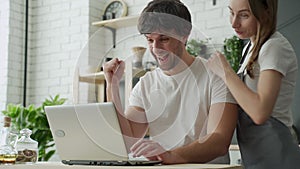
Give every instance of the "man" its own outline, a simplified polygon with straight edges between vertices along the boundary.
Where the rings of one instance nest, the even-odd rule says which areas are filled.
[[[104,64],[104,71],[107,84],[107,97],[108,101],[113,101],[117,109],[121,126],[127,145],[134,156],[144,156],[150,159],[158,160],[162,160],[164,164],[187,163],[205,163],[209,162],[224,163],[229,163],[228,150],[236,124],[237,116],[237,109],[234,100],[222,80],[209,71],[205,66],[206,60],[199,57],[195,58],[186,51],[185,45],[188,39],[192,26],[190,13],[184,4],[178,0],[152,0],[143,11],[138,22],[139,33],[143,34],[148,42],[149,50],[158,64],[158,68],[146,74],[137,84],[133,89],[129,99],[129,107],[123,112],[119,96],[119,83],[124,71],[124,62],[116,58]],[[147,131],[151,139],[143,139]]]

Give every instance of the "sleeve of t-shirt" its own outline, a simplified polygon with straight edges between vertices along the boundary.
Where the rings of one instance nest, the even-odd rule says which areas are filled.
[[[258,60],[260,67],[260,71],[267,70],[275,70],[279,72],[284,76],[286,76],[286,74],[290,68],[291,64],[296,61],[293,54],[293,50],[288,42],[283,40],[277,39],[273,39],[268,41],[262,46],[262,47],[260,51]]]
[[[129,106],[134,106],[143,107],[143,104],[141,96],[142,95],[141,92],[141,82],[139,81],[134,87],[132,90],[130,95],[129,98],[125,98],[125,99],[129,99]]]
[[[230,92],[223,80],[221,78],[214,74],[211,74],[211,92],[211,104],[224,102],[233,103],[237,103]]]

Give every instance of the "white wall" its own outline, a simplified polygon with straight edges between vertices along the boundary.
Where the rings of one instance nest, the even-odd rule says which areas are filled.
[[[1,59],[0,66],[0,105],[1,111],[6,106],[7,98],[7,83],[8,77],[7,79],[8,69],[8,50],[9,26],[9,5],[8,1],[4,0],[0,0],[0,5],[1,3],[0,10],[0,38],[1,36],[0,45],[0,61]]]
[[[112,46],[111,32],[90,24],[100,20],[104,7],[109,0],[96,0],[85,1],[79,0],[29,0],[28,70],[27,81],[27,104],[41,104],[45,98],[58,94],[68,99],[67,103],[72,103],[73,99],[73,80],[76,64],[80,65],[81,70],[87,69],[91,66],[99,66],[100,62],[96,55],[111,48]],[[0,109],[3,110],[8,103],[15,103],[22,104],[23,98],[23,77],[24,51],[25,1],[11,0],[0,0],[1,4],[0,9],[1,36],[0,57],[1,57],[0,68]],[[230,37],[233,33],[228,22],[221,18],[227,18],[228,13],[226,5],[223,1],[217,1],[217,5],[213,6],[211,0],[183,0],[190,10],[195,28],[202,31],[206,36],[212,38],[213,43],[222,44],[225,37]],[[96,100],[94,96],[95,90],[93,86],[86,84],[80,84],[80,98],[81,102],[92,102]],[[133,0],[125,0],[128,6],[128,15],[138,15],[149,1]],[[138,33],[134,25],[133,27],[120,29],[117,32],[117,42],[129,35]],[[99,38],[95,38],[94,32],[98,32]],[[120,56],[117,51],[115,55]],[[97,48],[96,53],[93,48]]]
[[[24,47],[24,6],[23,1],[13,0],[1,0],[0,14],[0,34],[1,40],[0,51],[0,68],[1,72],[0,77],[0,107],[2,111],[6,107],[6,103],[22,103],[23,73]]]
[[[86,68],[95,63],[99,63],[98,58],[90,57],[90,48],[86,46],[91,44],[87,43],[90,37],[93,37],[95,31],[101,29],[95,26],[91,26],[91,22],[100,20],[104,7],[108,1],[98,0],[83,1],[81,0],[50,0],[32,0],[29,5],[30,9],[29,30],[29,48],[27,102],[29,104],[40,104],[47,96],[59,94],[63,97],[68,98],[68,102],[72,104],[73,98],[73,77],[78,58],[82,67]],[[1,67],[1,73],[2,79],[0,84],[3,89],[0,97],[3,110],[5,104],[10,102],[17,103],[22,103],[22,78],[23,56],[24,32],[22,32],[24,23],[24,4],[18,4],[21,2],[16,0],[12,1],[4,0],[0,0],[6,2],[1,4],[1,23],[5,15],[5,6],[11,6],[10,10],[6,8],[11,14],[9,28],[2,32],[10,32],[16,37],[11,37],[9,43],[10,47],[6,54],[1,51],[2,60],[11,60],[11,64],[5,64],[7,62],[0,62],[5,65]],[[220,1],[217,1],[217,5],[213,6],[212,1],[206,0],[184,0],[182,1],[191,9],[194,26],[205,33],[207,37],[211,37],[213,42],[219,44],[223,43],[224,38],[232,35],[233,33],[227,21],[227,5]],[[125,0],[128,6],[128,15],[137,15],[149,1],[131,0]],[[103,37],[99,40],[98,38],[99,47],[102,52],[112,47],[111,32],[105,30],[101,30]],[[137,33],[136,28],[133,27],[117,30],[117,41],[125,37],[129,34]],[[88,93],[94,91],[86,84],[81,84],[81,100],[86,100],[93,101],[93,98],[89,98]],[[5,75],[6,69],[10,65],[14,70]],[[84,49],[88,49],[87,56],[82,57]],[[4,76],[9,76],[6,82]],[[1,45],[2,49],[6,45]],[[1,40],[1,43],[7,43]],[[5,30],[5,27],[0,28]]]
[[[27,104],[40,104],[44,99],[50,95],[60,94],[63,97],[68,98],[68,103],[72,103],[73,97],[72,91],[74,70],[79,59],[80,64],[84,70],[90,65],[94,66],[99,64],[98,58],[90,55],[91,53],[88,41],[91,39],[91,44],[96,43],[96,56],[98,51],[105,51],[112,47],[111,32],[91,25],[92,22],[100,20],[105,4],[110,0],[30,0],[30,13],[29,28],[30,32],[29,37],[29,61],[27,99]],[[0,109],[3,110],[8,103],[22,103],[23,72],[24,30],[24,1],[14,0],[0,0],[0,75]],[[228,1],[217,0],[217,4],[213,7],[212,0],[182,0],[188,7],[192,13],[192,17],[194,26],[212,39],[213,43],[218,44],[222,44],[224,39],[233,35],[233,32],[229,23],[227,5]],[[280,0],[279,24],[292,17],[298,14],[299,4],[298,0]],[[299,20],[294,27],[289,26],[281,30],[291,41],[296,49],[299,58],[299,37],[297,33],[299,29]],[[150,0],[124,0],[128,6],[128,11],[129,15],[137,15]],[[86,84],[81,84],[80,89],[81,90],[80,97],[81,101],[92,101],[95,99],[89,95],[94,92],[93,87]],[[136,27],[132,27],[117,30],[117,42],[128,35],[136,33]],[[299,89],[296,94],[297,100],[294,105],[299,102]],[[102,36],[96,39],[94,32]],[[298,110],[296,106],[293,110]]]
[[[59,94],[63,97],[68,98],[68,102],[72,102],[72,88],[73,76],[76,62],[81,50],[88,40],[90,33],[90,6],[89,1],[75,0],[68,0],[62,1],[58,0],[54,1],[42,0],[35,0],[30,5],[30,19],[31,30],[30,33],[30,66],[28,74],[30,78],[29,81],[28,94],[27,98],[29,103],[38,104],[50,95],[54,95]],[[94,6],[100,6],[98,3]]]
[[[73,81],[75,69],[78,65],[82,71],[92,66],[99,66],[100,62],[98,57],[103,55],[102,53],[112,47],[111,32],[91,25],[92,22],[101,20],[104,7],[109,0],[29,0],[29,29],[27,91],[27,104],[34,104],[39,105],[43,102],[45,98],[59,94],[63,97],[67,98],[69,104],[73,102]],[[14,0],[0,0],[0,33],[1,37],[0,54],[0,109],[3,110],[8,103],[17,103],[22,104],[23,92],[24,36],[24,1]],[[202,32],[216,44],[222,44],[224,39],[233,35],[233,31],[230,27],[228,20],[228,11],[226,1],[217,0],[217,5],[213,6],[211,0],[181,0],[187,5],[191,12],[194,27]],[[95,90],[94,86],[86,84],[80,84],[80,102],[92,102],[96,100],[94,96]],[[128,15],[138,15],[141,11],[150,0],[145,1],[137,0],[124,0],[128,6]],[[136,26],[119,29],[117,32],[117,42],[129,35],[137,33]],[[114,53],[119,56],[119,52]]]
[[[92,67],[99,66],[104,52],[112,47],[111,31],[91,25],[92,22],[101,20],[104,7],[110,0],[91,0],[87,1],[79,0],[29,0],[29,18],[27,88],[27,92],[26,101],[27,105],[31,104],[40,105],[46,98],[58,94],[67,99],[68,104],[73,103],[73,80],[76,67],[80,67],[80,71],[84,71]],[[23,100],[24,53],[25,23],[25,1],[13,0],[0,0],[0,35],[1,39],[0,44],[0,110],[4,110],[8,103],[22,104]],[[194,27],[201,31],[208,37],[212,38],[212,42],[216,44],[222,44],[225,38],[234,35],[228,21],[228,11],[226,1],[217,1],[217,5],[213,6],[211,0],[181,0],[187,5],[191,12]],[[79,102],[95,102],[96,98],[95,93],[95,86],[84,83],[80,83]],[[138,15],[150,0],[145,1],[137,0],[124,0],[128,6],[128,15]],[[139,33],[134,25],[134,27],[124,28],[117,30],[117,42],[130,35]],[[120,49],[110,54],[120,57],[124,56],[124,52],[130,53],[130,49]],[[133,40],[124,44],[134,43],[138,43]],[[149,54],[148,60],[152,58]],[[0,123],[2,120],[0,113]],[[123,48],[127,46],[123,44]]]
[[[91,2],[76,0],[78,1],[52,1],[40,0],[30,2],[30,56],[28,78],[29,78],[27,95],[28,103],[38,104],[50,95],[60,94],[63,97],[68,98],[69,102],[72,102],[72,83],[74,70],[78,57],[82,55],[82,48],[86,48],[85,46],[89,37],[93,35],[92,33],[100,28],[91,26],[91,22],[99,20],[102,12],[101,9],[105,4],[101,1],[89,1]],[[228,23],[219,18],[227,17],[227,9],[222,3],[218,3],[214,7],[211,1],[201,1],[185,0],[184,3],[189,7],[192,12],[194,26],[202,31],[216,43],[222,43],[224,38],[232,35],[232,31]],[[125,2],[129,5],[129,15],[134,15],[139,14],[147,2],[134,0]],[[117,41],[123,38],[132,32],[136,31],[135,27],[128,29],[120,29],[117,33]],[[111,48],[111,32],[105,31],[105,49]],[[83,100],[88,99],[87,90],[81,91],[80,98]],[[94,61],[85,60],[85,65]],[[86,86],[88,84],[81,84],[81,87]]]

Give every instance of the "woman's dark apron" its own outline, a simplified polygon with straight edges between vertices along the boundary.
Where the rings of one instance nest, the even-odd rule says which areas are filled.
[[[264,124],[260,125],[256,125],[248,115],[244,111],[242,108],[239,108],[239,115],[237,127],[237,138],[241,154],[242,160],[242,164],[245,169],[300,169],[300,148],[295,142],[288,127],[280,121],[273,117],[270,117]],[[244,75],[240,75],[241,79],[244,80]]]

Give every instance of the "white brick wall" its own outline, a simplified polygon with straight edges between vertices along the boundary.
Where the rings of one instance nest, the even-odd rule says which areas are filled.
[[[67,97],[70,104],[73,100],[72,95],[72,89],[74,72],[78,57],[81,55],[82,48],[85,48],[90,35],[93,30],[91,30],[91,21],[100,20],[100,15],[94,13],[99,13],[99,9],[104,3],[100,0],[97,1],[93,0],[89,1],[75,0],[56,1],[36,0],[31,5],[31,33],[30,37],[31,41],[30,52],[31,56],[29,77],[30,75],[28,98],[28,102],[36,104],[40,104],[44,99],[50,95],[54,95],[59,94],[63,97]],[[81,86],[81,93],[88,92],[88,87]],[[86,95],[83,99],[84,100],[88,99]],[[80,66],[87,66],[85,63]],[[98,16],[97,20],[94,16]]]
[[[41,104],[45,98],[58,94],[68,99],[67,103],[72,103],[73,99],[73,80],[76,67],[80,67],[80,71],[83,72],[91,67],[100,66],[103,53],[112,47],[112,35],[110,31],[106,29],[91,25],[92,22],[101,20],[103,12],[103,8],[109,0],[31,0],[29,6],[29,28],[28,61],[27,104]],[[24,36],[24,1],[14,0],[0,0],[0,39],[0,107],[2,111],[8,103],[22,103],[23,92]],[[194,27],[212,39],[212,43],[221,44],[226,37],[232,36],[233,32],[229,25],[228,16],[227,1],[217,1],[217,5],[213,6],[211,0],[181,0],[187,5],[191,12]],[[130,38],[124,41],[120,41],[131,35],[138,33],[135,26],[117,30],[117,35],[118,49],[111,53],[112,56],[126,57],[132,52],[125,47],[131,44],[135,43],[139,44],[139,38]],[[84,83],[80,84],[79,102],[95,102],[95,86]],[[128,15],[138,15],[141,11],[150,0],[143,1],[139,0],[124,0],[128,6]]]
[[[11,0],[12,1],[5,0],[1,0],[0,3],[1,4],[0,11],[0,34],[1,40],[0,51],[0,61],[1,59],[0,68],[1,73],[0,76],[0,106],[1,110],[5,109],[7,103],[22,103],[22,94],[21,90],[23,85],[23,63],[24,43],[22,39],[24,39],[24,20],[23,16],[24,12],[24,6],[23,1]]]
[[[0,0],[0,5],[1,3],[0,10],[0,38],[1,36],[0,45],[0,92],[0,109],[2,110],[5,108],[7,99],[7,83],[8,77],[7,79],[8,69],[8,49],[9,23],[9,2],[6,0]]]
[[[23,49],[23,23],[24,23],[22,15],[23,13],[23,1],[19,2],[14,0],[0,0],[0,26],[0,38],[1,36],[0,45],[0,107],[0,111],[5,110],[7,103],[14,103],[21,104],[22,100],[22,94],[21,89],[23,85],[22,75]],[[0,113],[0,124],[2,124],[3,120],[2,114]]]
[[[100,20],[105,6],[108,0],[92,0],[88,1],[76,0],[32,0],[29,5],[30,7],[30,28],[28,81],[27,100],[27,104],[40,104],[47,96],[59,94],[63,97],[68,98],[68,102],[72,104],[73,98],[73,82],[75,67],[79,66],[82,72],[90,67],[100,66],[103,53],[112,47],[111,31],[95,26],[90,26],[92,22]],[[5,0],[0,0],[1,4],[0,11],[1,25],[8,25],[0,27],[2,37],[1,44],[1,66],[0,85],[1,89],[0,98],[0,105],[2,109],[9,102],[21,103],[22,99],[23,55],[23,44],[24,6],[23,2],[16,0],[11,1]],[[222,1],[217,1],[217,5],[213,6],[211,0],[182,0],[188,7],[192,13],[193,24],[197,30],[201,31],[208,37],[212,38],[212,42],[218,44],[222,44],[225,38],[231,36],[233,32],[229,25],[227,3]],[[150,0],[145,1],[137,0],[125,0],[128,6],[128,15],[138,15],[141,11]],[[94,101],[94,85],[80,84],[80,98],[81,102]],[[121,47],[125,48],[129,44],[135,42],[119,42],[129,35],[137,34],[136,26],[128,28],[124,28],[117,30],[117,41]],[[130,50],[126,49],[127,53],[115,51],[111,55],[123,57],[129,54]],[[9,25],[7,22],[8,14],[11,14]]]

